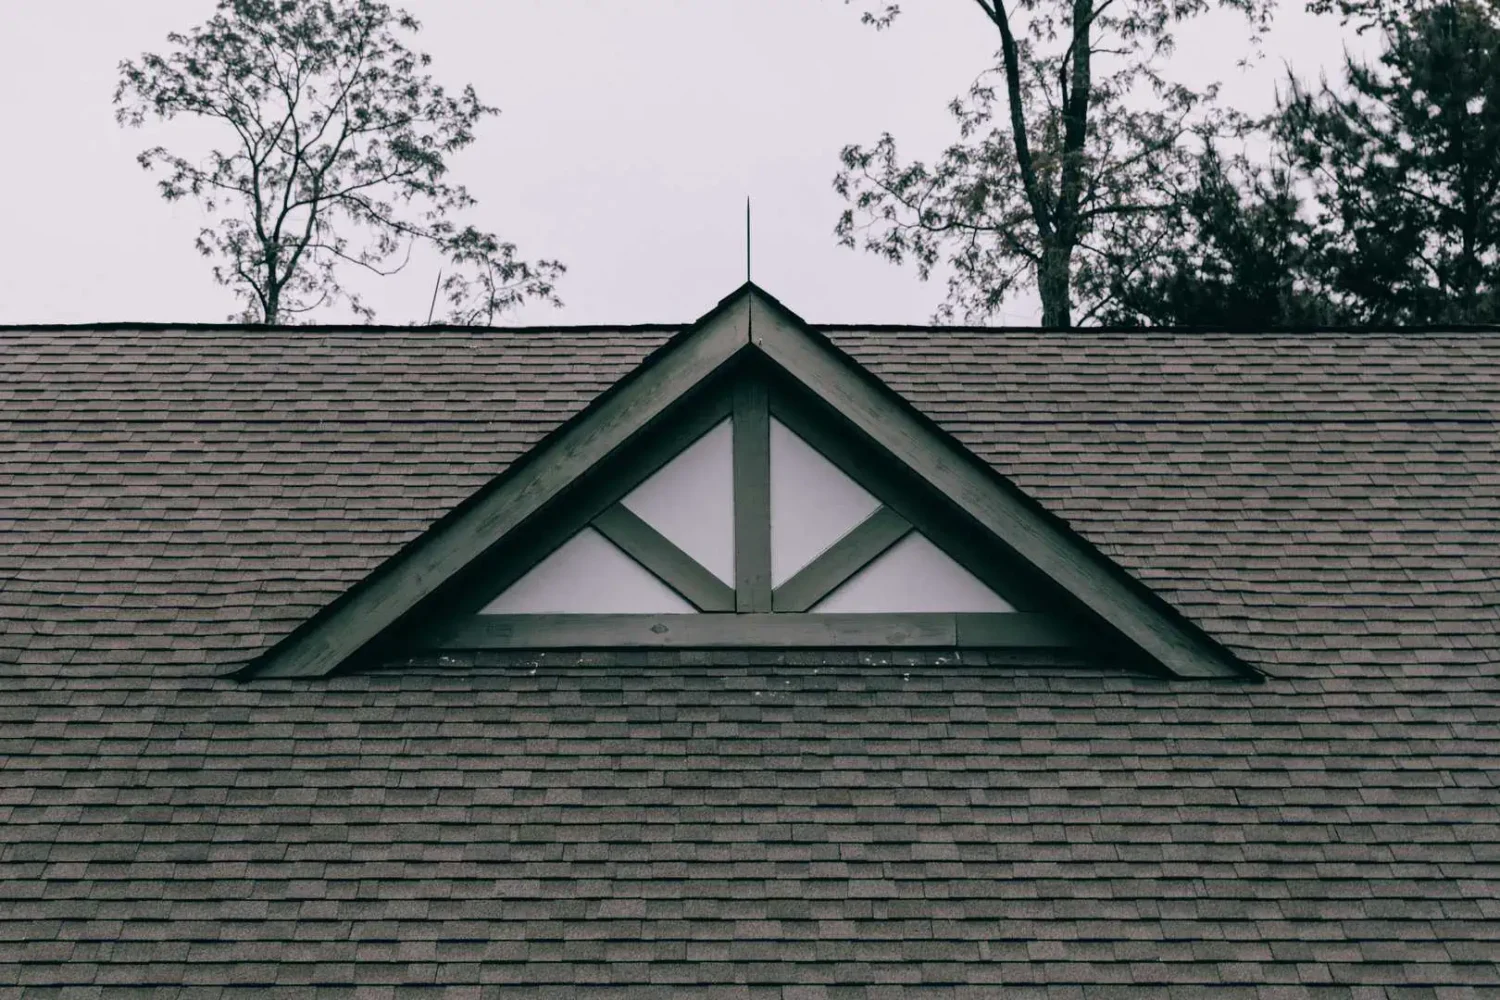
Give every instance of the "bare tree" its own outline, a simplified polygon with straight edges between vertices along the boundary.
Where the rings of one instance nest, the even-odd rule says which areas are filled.
[[[417,242],[435,247],[449,262],[443,288],[453,322],[486,322],[529,297],[557,303],[554,284],[565,268],[555,261],[525,262],[512,244],[453,218],[476,203],[463,187],[447,182],[447,157],[472,143],[476,122],[497,111],[481,102],[470,85],[452,97],[425,72],[431,58],[408,48],[398,35],[420,30],[416,19],[375,0],[219,0],[215,16],[186,34],[170,33],[171,52],[122,63],[115,98],[119,123],[132,126],[189,115],[221,125],[231,143],[195,159],[157,147],[139,154],[143,168],[163,171],[158,187],[168,202],[191,196],[217,217],[197,236],[197,250],[214,261],[213,276],[247,304],[239,319],[277,324],[340,300],[361,318],[374,315],[344,283],[347,267],[386,276],[401,269]]]

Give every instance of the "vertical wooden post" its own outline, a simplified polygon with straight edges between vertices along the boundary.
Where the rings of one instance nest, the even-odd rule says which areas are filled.
[[[770,483],[770,418],[766,384],[752,378],[743,378],[734,388],[733,423],[734,499],[736,589],[736,611],[741,612],[768,612],[772,611]]]

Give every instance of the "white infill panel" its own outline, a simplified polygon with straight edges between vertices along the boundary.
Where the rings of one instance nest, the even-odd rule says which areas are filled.
[[[627,614],[695,613],[695,608],[592,528],[586,528],[554,551],[481,610],[483,614]]]
[[[731,420],[719,423],[636,488],[621,503],[725,583],[734,585],[734,532],[732,434]]]
[[[784,425],[773,418],[770,432],[771,560],[773,586],[779,586],[879,508],[879,501]]]
[[[913,532],[850,579],[810,610],[814,612],[877,613],[925,612],[1010,612],[1016,609],[923,536]]]

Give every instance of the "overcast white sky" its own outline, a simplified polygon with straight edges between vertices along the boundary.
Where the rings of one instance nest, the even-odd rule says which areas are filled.
[[[830,187],[840,146],[892,131],[908,151],[930,156],[954,136],[944,105],[991,62],[995,41],[969,0],[908,0],[906,16],[889,33],[870,32],[840,0],[409,0],[403,5],[425,24],[416,46],[432,53],[436,78],[454,87],[472,81],[484,100],[503,109],[453,163],[454,173],[480,200],[471,220],[519,244],[523,255],[560,257],[571,268],[561,288],[566,308],[529,307],[504,323],[678,322],[693,319],[743,280],[743,201],[755,200],[755,280],[812,322],[926,322],[942,295],[940,283],[922,284],[913,273],[835,246],[831,233],[842,204]],[[219,322],[237,307],[191,246],[201,217],[192,205],[167,206],[133,156],[148,144],[172,144],[173,126],[131,131],[115,125],[110,101],[120,60],[162,48],[167,31],[186,29],[210,16],[213,0],[0,0],[0,227],[0,323],[128,321]],[[1194,83],[1223,78],[1227,98],[1248,111],[1268,107],[1284,61],[1304,76],[1337,66],[1345,44],[1369,46],[1333,21],[1303,14],[1301,0],[1284,0],[1282,18],[1265,45],[1268,58],[1248,74],[1233,65],[1245,51],[1243,22],[1219,16],[1183,33],[1173,72]],[[437,262],[417,258],[405,274],[378,284],[368,298],[383,322],[404,323],[425,318]],[[1034,322],[1035,302],[1020,299],[1005,310],[1007,323]]]

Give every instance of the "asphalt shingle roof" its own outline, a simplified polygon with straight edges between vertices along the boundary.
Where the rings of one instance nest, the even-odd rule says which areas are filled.
[[[829,330],[835,342],[1268,677],[1264,685],[1170,681],[1095,670],[883,653],[490,657],[476,664],[419,662],[317,681],[236,683],[225,676],[357,580],[663,343],[675,328],[568,331],[0,330],[0,995],[217,995],[224,989],[389,996],[442,987],[484,996],[951,997],[1013,996],[1482,997],[1500,990],[1500,431],[1500,334],[1251,334]]]

